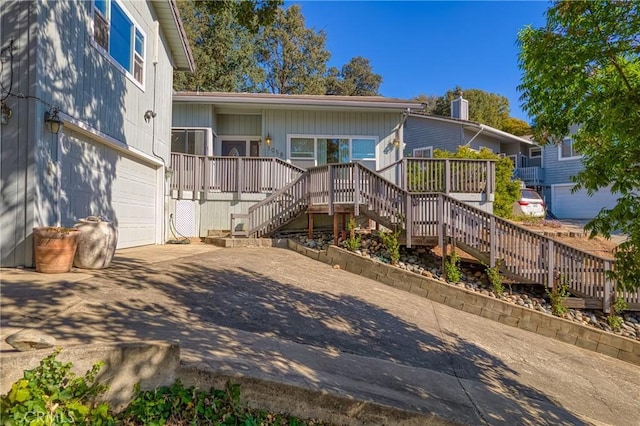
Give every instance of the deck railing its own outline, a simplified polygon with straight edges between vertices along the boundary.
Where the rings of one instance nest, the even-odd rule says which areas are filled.
[[[640,292],[615,291],[615,284],[606,273],[614,267],[614,261],[590,254],[531,231],[441,193],[432,192],[414,193],[406,191],[358,163],[328,165],[309,169],[297,180],[282,190],[250,208],[249,235],[266,235],[296,214],[303,212],[307,206],[325,205],[329,213],[333,215],[336,205],[352,204],[356,215],[365,208],[365,214],[373,214],[375,218],[398,229],[406,229],[406,246],[411,247],[412,239],[420,237],[436,237],[443,247],[449,241],[468,251],[491,266],[499,266],[502,271],[522,278],[533,283],[543,284],[550,287],[556,283],[568,285],[572,292],[582,297],[602,300],[604,311],[608,312],[616,294],[623,297],[627,303],[637,305],[640,301]]]
[[[378,171],[379,175],[409,192],[438,192],[447,194],[452,193],[493,193],[495,188],[495,161],[489,160],[453,159],[404,158]]]
[[[200,191],[209,192],[258,193],[274,193],[303,174],[303,169],[285,162],[277,158],[251,157],[210,157],[176,153],[171,153],[171,165],[173,172],[170,182],[170,189],[178,192],[180,196],[186,192],[196,192]]]
[[[543,182],[544,178],[544,169],[540,167],[525,167],[521,168],[514,169],[514,176],[519,179],[523,181],[527,185],[539,185]]]

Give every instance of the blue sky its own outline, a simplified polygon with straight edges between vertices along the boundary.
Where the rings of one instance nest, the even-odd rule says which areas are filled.
[[[326,47],[332,55],[329,65],[339,68],[355,56],[362,56],[370,60],[374,72],[382,75],[381,96],[409,99],[420,94],[442,96],[447,90],[460,86],[467,89],[478,89],[502,95],[509,99],[512,116],[530,122],[529,118],[521,109],[517,87],[520,83],[521,72],[517,63],[518,48],[516,44],[518,30],[527,25],[541,28],[546,22],[544,14],[551,4],[546,1],[286,1],[285,6],[300,4],[308,28],[326,31]]]

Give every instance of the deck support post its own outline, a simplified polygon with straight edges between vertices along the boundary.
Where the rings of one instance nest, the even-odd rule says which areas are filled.
[[[338,237],[339,239],[338,230],[338,216],[339,215],[335,214],[333,216],[333,229],[334,239],[334,243],[337,247],[338,243]]]
[[[308,213],[308,237],[309,239],[313,239],[314,237],[313,226],[313,213]]]
[[[342,219],[341,224],[341,234],[343,242],[345,239],[346,241],[346,219],[347,215],[346,213],[342,213],[341,216]]]

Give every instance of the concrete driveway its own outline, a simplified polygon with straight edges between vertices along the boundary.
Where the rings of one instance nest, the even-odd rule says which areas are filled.
[[[640,370],[636,366],[444,306],[315,261],[287,249],[267,248],[219,249],[204,245],[175,245],[120,250],[111,268],[100,271],[76,270],[70,274],[46,275],[26,270],[2,269],[2,350],[8,350],[3,338],[25,327],[36,327],[54,336],[60,344],[142,340],[179,340],[184,362],[208,369],[320,390],[427,414],[461,424],[587,424],[640,425]]]

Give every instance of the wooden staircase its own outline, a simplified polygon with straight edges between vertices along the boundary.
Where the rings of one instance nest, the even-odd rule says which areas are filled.
[[[607,273],[614,268],[613,261],[592,255],[528,230],[442,193],[432,192],[408,192],[358,163],[326,165],[309,169],[292,182],[249,209],[248,213],[232,215],[232,235],[257,237],[268,236],[305,212],[322,211],[332,215],[339,207],[349,206],[356,216],[363,215],[390,229],[402,230],[406,247],[436,240],[443,249],[449,244],[455,245],[492,267],[500,265],[502,273],[524,282],[541,284],[550,287],[557,282],[567,284],[571,292],[582,297],[600,301],[604,311],[608,312],[616,294],[615,285]],[[632,309],[640,309],[640,293],[618,292]],[[234,228],[239,220],[246,225],[241,229]]]

